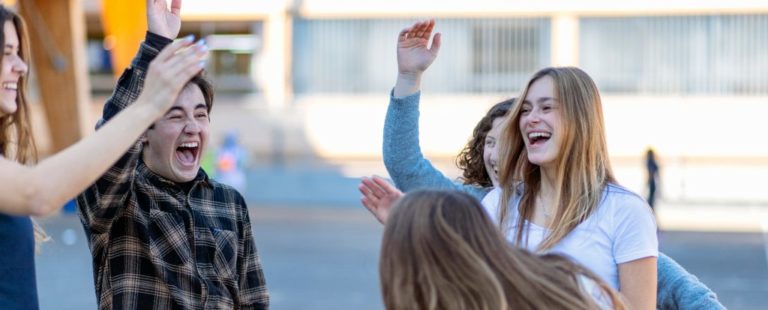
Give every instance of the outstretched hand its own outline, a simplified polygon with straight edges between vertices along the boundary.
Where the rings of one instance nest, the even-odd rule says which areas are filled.
[[[377,220],[385,225],[390,212],[390,211],[396,201],[404,195],[401,191],[396,188],[380,177],[374,176],[371,178],[363,177],[361,184],[358,187],[359,191],[363,194],[362,203],[374,216]]]
[[[195,43],[192,42],[193,38],[190,36],[183,39],[178,40],[165,47],[150,64],[148,69],[144,88],[141,95],[146,100],[137,100],[137,102],[148,102],[152,104],[156,104],[158,108],[164,111],[170,108],[181,90],[192,77],[201,71],[205,64],[204,60],[208,53],[208,48],[202,40]]]
[[[153,33],[170,39],[174,39],[178,36],[181,26],[180,9],[181,11],[181,0],[171,0],[171,6],[169,10],[166,0],[146,0],[147,20],[148,30]]]
[[[399,74],[404,75],[421,74],[430,66],[437,56],[441,43],[441,36],[439,32],[434,35],[431,48],[428,46],[435,24],[434,20],[419,21],[410,27],[403,29],[398,36],[397,51],[397,57]]]

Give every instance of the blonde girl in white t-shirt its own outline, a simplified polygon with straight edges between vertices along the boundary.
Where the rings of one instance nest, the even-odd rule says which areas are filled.
[[[594,271],[623,294],[632,309],[655,309],[658,257],[655,221],[646,203],[638,196],[617,185],[611,169],[606,143],[601,100],[596,84],[583,70],[571,67],[543,68],[532,77],[519,97],[521,101],[510,113],[500,139],[499,170],[500,188],[488,194],[484,200],[485,207],[514,243],[538,252],[555,252],[565,254]]]

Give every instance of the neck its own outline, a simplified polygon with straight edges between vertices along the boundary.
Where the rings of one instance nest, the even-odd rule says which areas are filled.
[[[539,196],[554,197],[556,187],[555,185],[556,173],[555,168],[549,167],[540,166],[541,184],[540,183]]]
[[[548,224],[557,211],[557,204],[554,200],[556,195],[555,176],[556,173],[554,168],[540,166],[540,172],[541,178],[539,190],[536,197],[535,210],[534,212],[544,216],[544,222]]]

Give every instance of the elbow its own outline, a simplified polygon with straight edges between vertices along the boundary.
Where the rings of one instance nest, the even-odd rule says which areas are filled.
[[[46,216],[50,215],[55,212],[54,211],[58,210],[58,206],[54,204],[43,202],[36,202],[35,204],[31,206],[31,216]]]
[[[390,174],[405,174],[409,172],[409,170],[413,167],[409,167],[407,159],[402,153],[394,148],[384,148],[382,155],[384,165]]]
[[[57,208],[53,198],[46,194],[46,191],[39,186],[29,186],[23,193],[23,199],[24,209],[27,211],[28,215],[35,216],[47,216],[54,212]]]

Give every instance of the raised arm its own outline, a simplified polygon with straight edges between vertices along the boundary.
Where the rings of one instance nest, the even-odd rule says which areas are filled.
[[[145,85],[145,79],[149,64],[165,46],[171,43],[173,38],[177,36],[181,26],[180,19],[181,0],[173,0],[169,9],[165,0],[146,0],[148,30],[145,38],[132,62],[131,66],[123,72],[111,96],[105,104],[102,117],[97,124],[97,129],[135,101]],[[115,213],[105,206],[113,207],[122,205],[119,201],[124,200],[128,192],[135,168],[138,163],[142,147],[141,142],[137,142],[125,152],[123,156],[92,186],[78,196],[77,200],[79,209],[84,222],[93,229],[100,231],[108,228],[111,218]]]
[[[150,66],[147,88],[133,105],[122,112],[96,133],[84,139],[33,167],[28,167],[6,159],[0,159],[0,182],[5,185],[0,188],[0,207],[4,213],[26,215],[45,215],[57,210],[101,175],[139,137],[154,120],[163,115],[173,102],[185,83],[201,70],[201,61],[207,53],[207,48],[202,44],[193,45],[190,38],[175,43],[164,50]],[[182,48],[193,46],[177,54]]]
[[[440,34],[435,34],[431,48],[427,46],[434,27],[434,21],[430,20],[417,23],[410,27],[403,29],[398,36],[397,52],[398,68],[398,78],[390,97],[390,101],[384,125],[383,154],[384,162],[390,176],[398,188],[404,191],[408,191],[420,188],[436,188],[466,191],[480,200],[490,190],[455,182],[448,178],[433,166],[424,156],[420,148],[419,139],[419,108],[421,76],[436,58],[441,42]]]
[[[178,35],[181,25],[180,14],[181,0],[173,0],[169,9],[165,0],[146,0],[148,30],[145,41],[141,45],[138,53],[133,60],[131,66],[124,71],[119,80],[112,95],[105,104],[102,117],[97,127],[136,100],[144,85],[144,80],[149,63],[158,55],[159,51],[169,44]]]
[[[403,97],[417,92],[420,88],[421,77],[424,71],[430,66],[437,56],[441,43],[441,37],[440,33],[436,33],[433,39],[432,46],[429,48],[429,40],[432,36],[435,23],[433,19],[416,23],[410,27],[404,29],[398,34],[397,49],[398,75],[393,94],[396,97]]]

